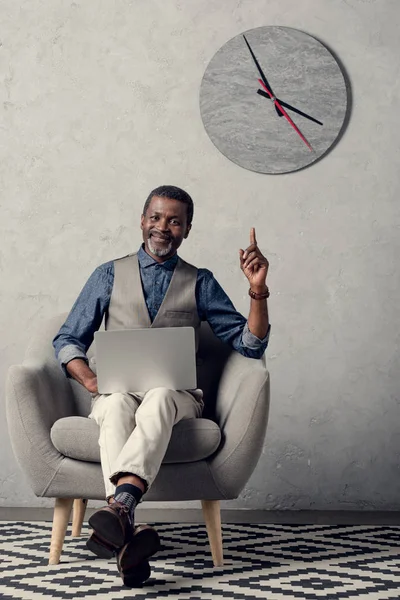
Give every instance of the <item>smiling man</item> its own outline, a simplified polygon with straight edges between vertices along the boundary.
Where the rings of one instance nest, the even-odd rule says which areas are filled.
[[[192,326],[197,333],[202,321],[207,321],[216,335],[242,354],[251,358],[261,358],[267,346],[270,328],[266,298],[270,295],[266,283],[268,262],[257,246],[254,228],[250,233],[250,245],[244,250],[239,250],[239,265],[249,282],[250,310],[247,320],[239,313],[209,270],[197,268],[178,257],[177,250],[190,233],[193,216],[193,202],[188,193],[174,186],[161,186],[152,191],[146,200],[141,218],[143,243],[138,252],[106,263],[97,268],[84,286],[69,315],[53,342],[57,357],[65,373],[83,385],[93,396],[91,417],[100,427],[99,441],[102,467],[108,504],[89,518],[93,532],[87,543],[89,549],[102,558],[116,555],[118,568],[126,585],[139,585],[150,576],[148,559],[159,549],[160,543],[156,530],[148,526],[134,527],[134,509],[155,479],[167,449],[173,426],[182,419],[201,417],[204,404],[202,390],[178,391],[159,387],[143,392],[100,395],[97,388],[97,377],[89,365],[86,354],[104,317],[106,329],[178,326]]]

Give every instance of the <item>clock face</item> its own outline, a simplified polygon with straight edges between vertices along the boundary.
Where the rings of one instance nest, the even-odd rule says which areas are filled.
[[[275,174],[299,170],[313,163],[329,149],[336,139],[344,123],[347,106],[347,91],[344,77],[338,64],[330,52],[317,40],[309,35],[295,29],[284,27],[266,26],[247,31],[229,40],[212,58],[205,72],[200,88],[200,110],[204,126],[211,140],[220,151],[233,162],[252,171]]]

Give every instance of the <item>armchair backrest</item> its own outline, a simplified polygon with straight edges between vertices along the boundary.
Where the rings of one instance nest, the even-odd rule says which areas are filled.
[[[197,383],[199,388],[203,390],[205,406],[203,414],[204,418],[215,419],[215,411],[218,392],[224,370],[231,357],[234,352],[231,347],[221,341],[216,337],[207,322],[201,324],[199,335],[199,346],[197,360]]]

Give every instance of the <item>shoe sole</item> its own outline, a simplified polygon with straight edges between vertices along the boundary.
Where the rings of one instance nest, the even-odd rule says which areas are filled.
[[[123,584],[127,587],[132,588],[141,587],[145,581],[149,579],[151,574],[150,566],[147,560],[143,560],[136,568],[131,571],[122,574]]]
[[[145,565],[150,557],[154,555],[161,547],[160,539],[157,533],[153,528],[144,525],[137,528],[132,539],[121,551],[117,559],[117,566],[125,585],[130,585],[127,581],[134,581],[138,584],[143,583],[150,575],[150,573],[146,576],[147,569]]]
[[[86,543],[87,548],[93,553],[100,558],[109,559],[116,555],[118,549],[108,546],[105,541],[98,538],[95,533],[93,533],[89,538]]]
[[[87,547],[98,556],[105,558],[110,558],[125,544],[125,533],[122,528],[119,519],[110,512],[98,511],[89,518],[88,522],[94,531],[94,536],[92,535],[87,542]]]

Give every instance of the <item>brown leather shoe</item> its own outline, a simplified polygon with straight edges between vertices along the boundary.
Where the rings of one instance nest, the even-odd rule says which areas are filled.
[[[133,527],[129,517],[129,509],[124,505],[118,502],[113,503],[98,510],[89,519],[89,524],[92,528],[93,532],[86,544],[89,549],[98,556],[102,558],[110,558],[116,554],[122,546],[132,539],[133,533]]]
[[[145,581],[149,580],[151,573],[151,569],[148,560],[144,560],[132,570],[121,573],[122,579],[125,586],[130,588],[134,588],[141,587]]]
[[[147,525],[139,525],[135,530],[131,541],[124,545],[119,552],[117,556],[117,567],[125,586],[134,587],[139,586],[150,577],[150,568],[148,559],[156,553],[160,548],[160,539],[155,529]]]
[[[110,545],[104,540],[98,537],[94,530],[86,542],[87,548],[97,556],[100,558],[109,559],[116,555],[117,551],[115,547]]]

